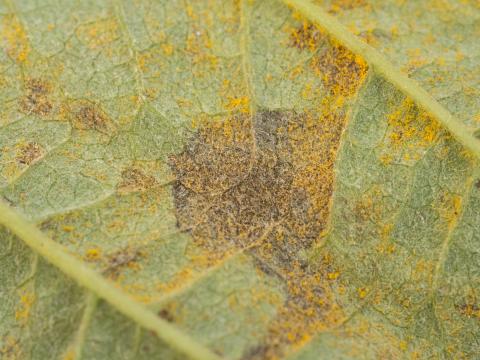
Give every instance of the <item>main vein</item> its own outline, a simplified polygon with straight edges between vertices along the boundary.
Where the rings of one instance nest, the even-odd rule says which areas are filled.
[[[132,299],[122,291],[118,289],[96,272],[88,267],[78,259],[68,253],[62,246],[46,236],[37,228],[26,220],[2,201],[0,201],[0,223],[21,239],[44,258],[78,283],[109,303],[120,312],[145,328],[151,330],[168,345],[192,359],[205,360],[215,360],[220,358],[208,349],[191,338]]]

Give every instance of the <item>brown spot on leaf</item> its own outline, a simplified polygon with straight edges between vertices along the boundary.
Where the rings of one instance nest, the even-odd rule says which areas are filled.
[[[158,316],[165,320],[169,322],[174,322],[174,317],[171,312],[167,309],[162,309],[158,312]]]
[[[22,164],[26,165],[30,165],[40,158],[43,154],[43,150],[42,148],[38,143],[34,142],[30,142],[20,147],[18,154],[16,158],[19,163]]]
[[[117,251],[107,256],[107,266],[103,273],[114,279],[118,278],[120,271],[126,267],[133,268],[137,268],[137,261],[144,255],[141,251],[137,249],[133,249],[129,247],[125,248]]]
[[[17,339],[9,335],[2,337],[0,343],[1,348],[0,349],[0,358],[6,360],[14,360],[21,359],[24,355],[21,348],[20,343]]]
[[[156,184],[156,180],[153,176],[145,174],[140,168],[128,168],[122,171],[121,176],[122,177],[121,181],[118,185],[117,190],[122,193],[126,193],[136,191],[144,191],[150,188]]]
[[[22,111],[28,114],[32,113],[41,116],[46,116],[51,113],[53,106],[51,101],[49,97],[51,91],[51,87],[49,83],[41,79],[33,78],[26,81],[25,86],[25,90],[26,94],[20,101],[20,107]]]
[[[460,305],[457,305],[456,308],[462,315],[467,317],[470,318],[475,318],[480,320],[480,307],[476,304],[470,301]]]
[[[74,114],[73,124],[77,129],[86,130],[95,130],[102,133],[110,133],[113,129],[113,123],[107,115],[98,104],[86,101],[82,101],[73,105],[73,116]]]

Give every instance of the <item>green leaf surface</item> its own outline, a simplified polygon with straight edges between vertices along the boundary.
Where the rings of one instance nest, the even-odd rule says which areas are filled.
[[[480,11],[477,2],[456,0],[406,1],[340,0],[310,2],[305,0],[175,1],[124,0],[118,1],[19,0],[0,3],[0,208],[0,356],[6,359],[303,359],[474,359],[480,355],[480,266],[479,257],[480,191],[478,123],[478,42]]]

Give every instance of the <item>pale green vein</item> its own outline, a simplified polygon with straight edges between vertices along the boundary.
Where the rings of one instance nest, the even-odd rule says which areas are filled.
[[[114,2],[115,15],[120,25],[120,27],[127,43],[129,51],[131,56],[135,62],[135,77],[137,85],[137,91],[141,102],[137,103],[136,113],[138,113],[141,107],[141,103],[145,102],[145,87],[143,77],[141,70],[138,51],[136,49],[134,45],[133,40],[127,25],[125,18],[124,10],[122,5],[120,1],[116,0]]]
[[[432,283],[431,288],[430,297],[435,299],[436,293],[438,289],[438,283],[449,251],[452,238],[453,234],[457,227],[459,222],[463,216],[465,208],[468,204],[474,185],[474,181],[473,177],[467,178],[466,190],[462,198],[462,204],[459,215],[457,213],[455,220],[449,224],[448,231],[443,241],[441,246],[439,255],[436,266],[434,270]]]
[[[246,7],[247,5],[245,0],[241,0],[239,4],[240,10],[240,47],[242,55],[242,70],[246,89],[249,100],[249,105],[250,113],[253,113],[253,108],[254,94],[252,82],[251,78],[252,70],[249,53],[249,44],[250,30],[249,19],[246,13]]]
[[[411,79],[392,65],[382,54],[353,34],[348,29],[332,16],[327,13],[319,6],[314,4],[308,0],[282,0],[288,5],[292,7],[308,19],[316,24],[349,49],[354,52],[362,56],[368,63],[371,68],[394,85],[401,91],[415,101],[418,106],[426,111],[445,127],[456,139],[473,153],[476,157],[480,158],[480,140],[476,138],[471,130],[457,119],[445,108],[425,91],[415,80]]]
[[[72,278],[80,285],[90,290],[96,295],[109,303],[120,312],[145,328],[151,330],[168,345],[192,359],[220,359],[217,355],[150,311],[142,305],[136,302],[97,273],[72,255],[68,254],[64,248],[42,233],[38,228],[31,224],[2,201],[0,201],[0,223],[16,235],[53,265]]]
[[[81,321],[75,339],[74,343],[72,347],[72,351],[74,356],[73,359],[78,360],[82,359],[82,354],[85,343],[87,332],[91,324],[98,302],[97,296],[93,293],[89,292],[86,297],[86,301],[85,307]]]

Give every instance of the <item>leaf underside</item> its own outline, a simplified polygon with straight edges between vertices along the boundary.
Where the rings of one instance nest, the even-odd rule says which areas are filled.
[[[395,1],[339,0],[316,2],[357,36],[374,47],[362,54],[337,37],[327,18],[304,12],[312,5],[305,0],[288,1],[298,12],[275,0],[235,1],[62,1],[41,3],[23,0],[0,3],[1,74],[0,89],[0,190],[3,201],[63,248],[65,260],[58,269],[53,255],[40,256],[26,245],[0,213],[0,359],[183,359],[186,353],[198,358],[269,359],[475,358],[480,352],[480,268],[479,264],[480,184],[474,139],[480,84],[474,75],[480,50],[473,34],[480,32],[480,11],[476,2],[446,1],[408,2],[400,7]],[[376,65],[377,50],[427,90],[431,97],[423,104]],[[191,345],[210,349],[196,354],[145,328],[158,329],[134,316],[146,311],[183,332]],[[119,289],[136,310],[124,312],[109,294],[99,290],[101,284]],[[103,278],[83,284],[75,274],[78,260]],[[430,101],[450,115],[444,119],[424,110]],[[29,245],[38,239],[26,235],[23,240]]]

